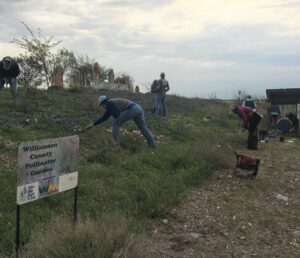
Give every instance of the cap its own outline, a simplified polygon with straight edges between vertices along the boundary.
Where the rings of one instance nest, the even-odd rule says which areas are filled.
[[[98,106],[102,105],[107,99],[107,97],[103,95],[99,97],[98,102]]]

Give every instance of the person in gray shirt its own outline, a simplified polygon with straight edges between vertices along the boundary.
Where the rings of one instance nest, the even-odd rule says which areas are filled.
[[[156,91],[155,92],[156,96],[155,103],[155,110],[154,114],[157,118],[159,115],[160,108],[162,105],[162,114],[165,118],[167,116],[166,99],[166,91],[167,93],[170,89],[168,81],[165,78],[165,73],[162,72],[160,75],[161,79],[158,82],[158,86]]]
[[[100,96],[98,100],[98,105],[104,107],[105,111],[102,116],[101,116],[93,123],[87,126],[85,129],[98,125],[107,120],[111,116],[113,117],[112,132],[113,137],[116,143],[119,144],[119,130],[121,125],[125,122],[131,119],[135,122],[143,136],[144,136],[148,144],[151,148],[155,148],[155,144],[153,136],[147,126],[144,115],[144,111],[140,105],[132,101],[126,99],[118,98],[108,98],[105,96]]]

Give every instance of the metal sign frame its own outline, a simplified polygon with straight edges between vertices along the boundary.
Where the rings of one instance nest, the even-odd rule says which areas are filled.
[[[16,257],[18,258],[20,254],[20,221],[21,205],[49,196],[72,189],[74,189],[73,214],[73,225],[75,226],[77,222],[78,183],[78,168],[79,146],[79,138],[78,134],[73,136],[51,139],[47,139],[39,141],[26,142],[19,144],[18,161],[18,168],[16,218],[16,234],[15,245]]]

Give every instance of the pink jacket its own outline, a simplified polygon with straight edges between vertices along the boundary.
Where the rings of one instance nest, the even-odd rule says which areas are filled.
[[[237,110],[236,111],[238,115],[243,122],[243,127],[248,128],[248,122],[250,117],[252,116],[253,112],[252,108],[245,106],[238,106]]]

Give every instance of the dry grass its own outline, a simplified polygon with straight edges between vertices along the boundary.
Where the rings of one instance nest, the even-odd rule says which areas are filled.
[[[79,221],[79,222],[74,230],[72,223],[62,218],[58,218],[39,229],[35,230],[27,246],[24,248],[22,257],[25,258],[70,258],[80,258],[84,257],[95,258],[105,258],[112,257],[114,253],[118,251],[125,244],[128,233],[127,224],[125,218],[117,215],[113,215],[111,216],[107,216],[96,221],[89,219]]]

